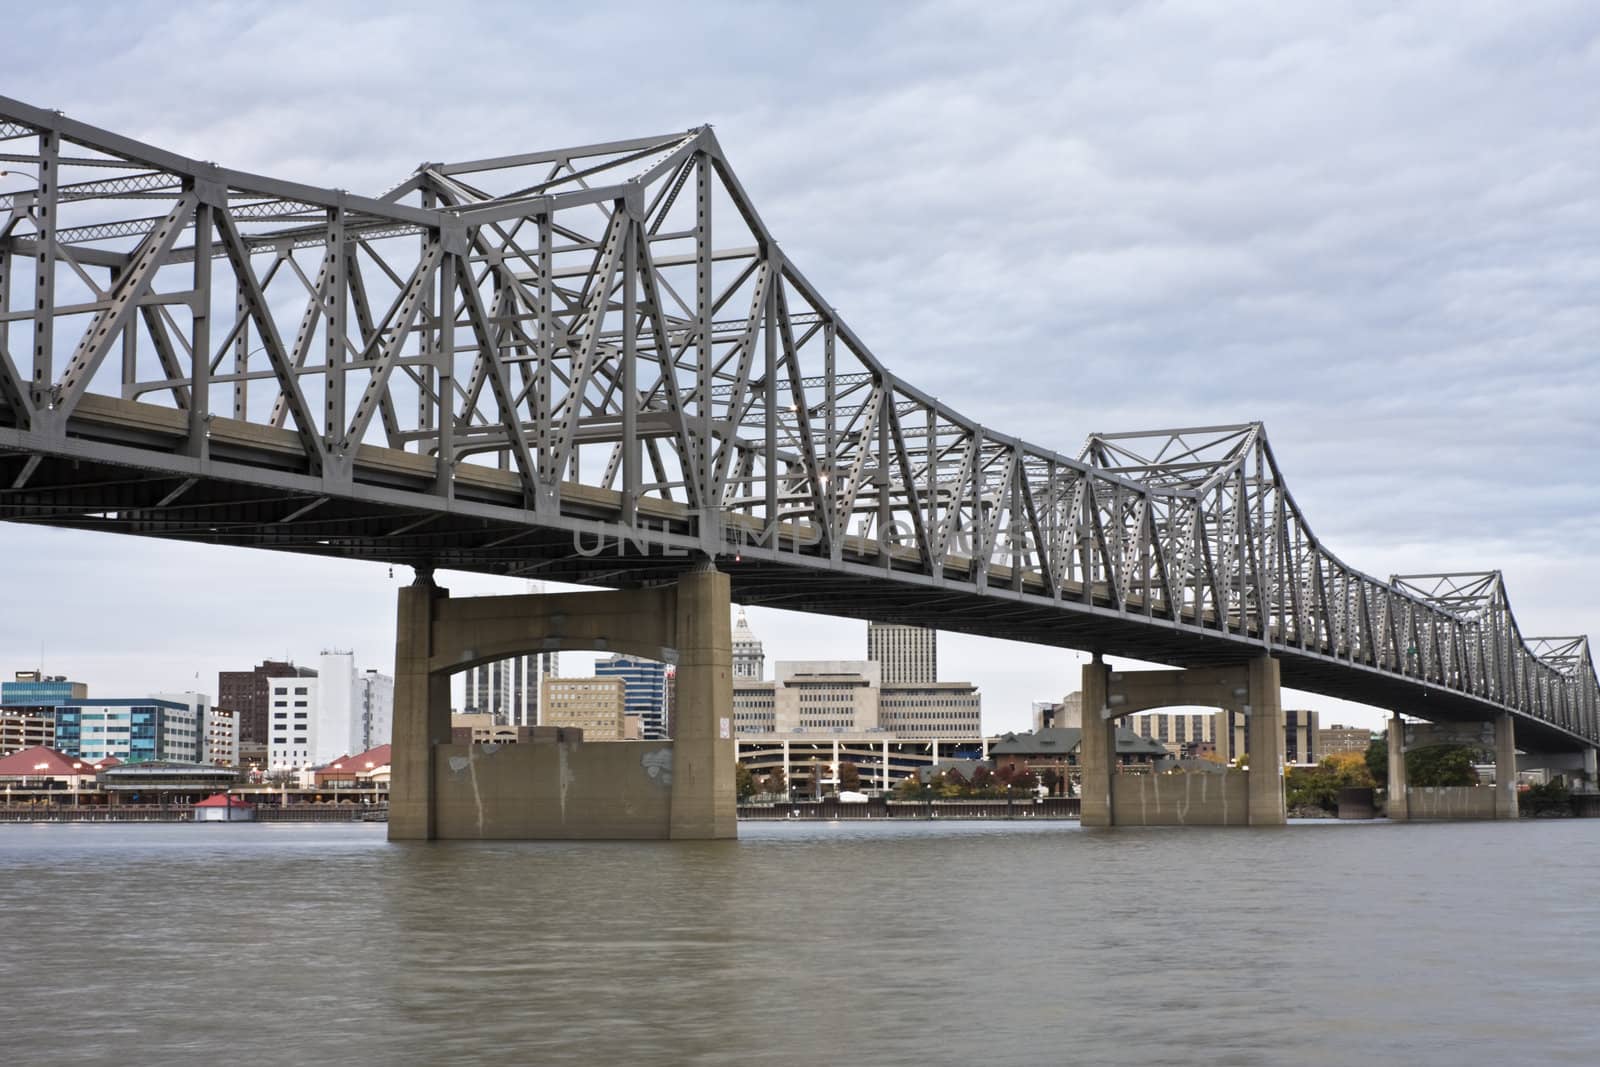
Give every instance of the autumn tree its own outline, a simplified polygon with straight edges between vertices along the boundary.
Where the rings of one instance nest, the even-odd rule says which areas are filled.
[[[838,787],[840,791],[858,791],[861,784],[860,774],[856,765],[851,762],[842,762],[839,767],[838,776]]]
[[[776,767],[767,776],[764,783],[764,790],[771,794],[786,794],[788,789],[785,769],[781,767]]]

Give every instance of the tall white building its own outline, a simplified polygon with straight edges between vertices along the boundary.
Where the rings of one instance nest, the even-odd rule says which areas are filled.
[[[764,676],[764,646],[750,628],[745,612],[740,608],[732,634],[732,655],[733,677],[737,680],[761,680]]]
[[[240,760],[240,715],[233,709],[210,707],[203,718],[202,731],[201,762],[227,767],[239,766]]]
[[[390,741],[393,712],[393,678],[373,670],[357,671],[352,652],[324,651],[320,658],[317,677],[269,678],[269,766],[273,769],[301,769],[320,766],[349,753],[358,753]]]
[[[489,714],[497,725],[531,726],[540,724],[540,697],[542,680],[559,676],[559,652],[546,652],[513,657],[469,668],[465,673],[464,708],[468,713]]]
[[[915,626],[869,622],[867,636],[868,660],[880,664],[882,685],[914,684],[919,685],[933,683],[937,680],[937,630]]]

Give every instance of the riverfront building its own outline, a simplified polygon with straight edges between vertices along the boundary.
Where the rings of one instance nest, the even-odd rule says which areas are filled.
[[[202,746],[199,705],[184,695],[182,699],[130,698],[79,700],[55,707],[56,749],[94,763],[110,758],[129,763],[160,761],[198,762]]]
[[[55,721],[53,708],[41,712],[0,708],[0,757],[28,748],[40,746],[51,747],[55,746]]]
[[[926,768],[951,759],[977,760],[987,758],[989,741],[979,736],[950,736],[915,739],[892,738],[882,733],[856,733],[830,736],[738,737],[736,743],[737,758],[760,781],[782,768],[787,792],[795,796],[816,795],[819,782],[824,790],[836,783],[840,766],[848,762],[856,768],[862,790],[885,790]]]
[[[621,677],[606,677],[545,679],[541,696],[544,713],[544,725],[548,727],[575,727],[581,729],[585,741],[614,741],[626,739],[626,684]]]
[[[668,666],[663,663],[633,655],[614,654],[595,661],[595,676],[603,678],[617,678],[625,684],[625,713],[639,720],[641,737],[649,741],[668,737]],[[543,721],[543,725],[579,725],[554,722],[547,717]]]
[[[886,685],[881,682],[879,662],[869,661],[778,661],[773,682],[734,678],[734,726],[740,736],[883,733],[896,737],[919,738],[980,735],[981,731],[981,695],[976,687],[966,682],[932,682]]]

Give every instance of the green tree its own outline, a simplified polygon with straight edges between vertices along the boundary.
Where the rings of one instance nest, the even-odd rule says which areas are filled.
[[[1558,777],[1546,784],[1532,786],[1520,795],[1519,804],[1521,814],[1529,816],[1569,816],[1573,814],[1570,793],[1563,777]]]
[[[1369,773],[1376,783],[1386,784],[1388,777],[1388,747],[1387,738],[1382,735],[1374,735],[1369,742],[1364,758]]]
[[[838,787],[840,791],[859,791],[861,783],[860,774],[856,765],[851,762],[841,762],[838,774]]]
[[[1438,745],[1409,751],[1404,754],[1408,787],[1469,786],[1478,784],[1478,778],[1473,766],[1473,749],[1459,745]]]
[[[739,799],[745,799],[755,794],[755,785],[754,776],[748,765],[739,762],[736,766],[736,794]]]

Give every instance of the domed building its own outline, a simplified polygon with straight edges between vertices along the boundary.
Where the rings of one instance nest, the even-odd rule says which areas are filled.
[[[764,676],[764,648],[762,643],[750,629],[744,610],[740,608],[732,635],[733,677],[737,680],[762,680]]]

